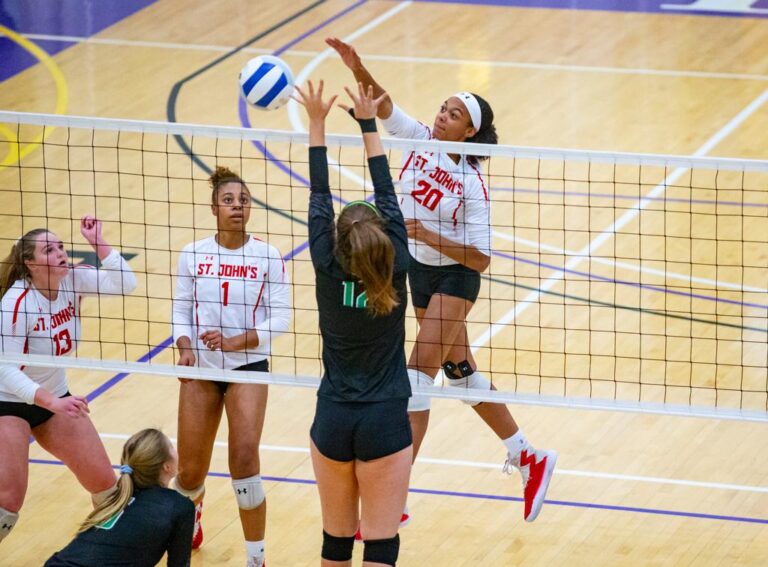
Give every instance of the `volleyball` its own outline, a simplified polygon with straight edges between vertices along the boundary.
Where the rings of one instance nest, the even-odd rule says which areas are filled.
[[[285,104],[289,99],[294,87],[294,78],[291,69],[284,61],[277,57],[269,55],[262,55],[249,60],[242,69],[239,76],[240,90],[242,95],[248,103],[260,110],[274,110]]]

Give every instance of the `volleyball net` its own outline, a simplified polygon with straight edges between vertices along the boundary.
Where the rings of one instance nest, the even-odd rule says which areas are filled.
[[[768,421],[768,162],[440,143],[435,141],[384,140],[395,180],[404,156],[415,150],[490,156],[481,166],[491,192],[492,259],[466,326],[478,368],[491,378],[498,391],[478,392],[442,386],[420,387],[421,393],[439,397],[586,408],[643,411]],[[77,372],[126,372],[235,381],[254,380],[315,388],[322,373],[313,270],[307,245],[308,166],[307,135],[303,133],[0,112],[0,257],[4,258],[21,235],[34,228],[48,228],[65,242],[73,263],[98,264],[95,253],[79,234],[80,216],[90,213],[103,221],[106,240],[122,253],[137,276],[138,288],[128,295],[104,295],[82,302],[82,336],[77,350],[67,357],[0,353],[0,362],[70,367]],[[239,172],[253,196],[249,230],[279,249],[290,273],[293,319],[289,330],[273,342],[270,374],[174,366],[171,318],[178,255],[185,245],[214,234],[216,227],[207,177],[217,164]],[[336,206],[372,195],[361,136],[327,136],[332,190]],[[411,350],[418,326],[409,307],[406,351]]]

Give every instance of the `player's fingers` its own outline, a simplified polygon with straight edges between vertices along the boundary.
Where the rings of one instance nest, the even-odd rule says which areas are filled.
[[[344,88],[347,93],[354,103],[357,104],[358,100],[353,93],[349,87],[345,86]]]

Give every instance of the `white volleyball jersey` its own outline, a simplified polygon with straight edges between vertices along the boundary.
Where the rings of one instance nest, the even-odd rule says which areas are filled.
[[[113,251],[104,261],[101,269],[82,265],[73,267],[60,284],[56,300],[50,301],[26,280],[17,280],[2,297],[0,312],[2,323],[1,347],[3,352],[66,356],[76,350],[80,334],[80,305],[83,295],[122,295],[136,288],[136,279],[130,267],[117,251]],[[68,390],[64,368],[55,368],[24,366],[0,363],[0,401],[33,403],[37,389],[41,386],[59,398]]]
[[[247,243],[241,248],[233,250],[221,247],[213,236],[187,245],[180,254],[173,308],[174,342],[183,336],[190,338],[199,367],[233,368],[265,359],[270,354],[272,341],[288,329],[291,317],[290,282],[283,259],[277,249],[250,235]],[[225,338],[239,335],[256,329],[260,344],[254,349],[234,352],[210,351],[200,339],[200,335],[207,331],[220,331]]]
[[[426,228],[454,242],[476,248],[484,254],[490,256],[490,201],[487,187],[477,166],[470,164],[463,155],[457,165],[447,154],[422,151],[413,151],[404,153],[402,167],[399,177],[400,204],[405,219],[419,219]],[[382,122],[389,134],[400,138],[419,139],[432,139],[430,128],[407,115],[395,104],[391,116]],[[409,239],[409,249],[412,256],[420,262],[431,265],[447,265],[458,263],[425,243]]]

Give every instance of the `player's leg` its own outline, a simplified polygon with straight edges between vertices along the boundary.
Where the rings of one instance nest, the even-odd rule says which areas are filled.
[[[357,404],[350,404],[317,397],[315,416],[310,431],[311,442],[310,446],[312,461],[320,497],[323,522],[323,545],[320,564],[326,567],[351,565],[352,551],[355,533],[359,524],[359,494],[355,472],[354,433],[365,413],[364,408]]]
[[[170,487],[191,499],[195,505],[196,513],[193,537],[193,549],[197,549],[202,543],[203,534],[200,521],[205,490],[205,481],[210,465],[213,448],[224,405],[224,386],[212,381],[198,380],[191,380],[180,384],[178,423],[178,435],[177,448],[179,456],[179,473],[173,480]]]
[[[357,458],[355,470],[359,487],[361,506],[360,532],[365,543],[363,566],[395,565],[399,549],[398,531],[406,501],[412,461],[412,436],[408,419],[406,399],[372,403],[356,432],[355,441],[355,453]]]
[[[28,478],[29,438],[31,429],[28,423],[19,417],[7,415],[0,415],[0,480],[0,538],[0,543],[7,536],[17,522],[27,489]]]
[[[415,459],[415,457],[427,432],[430,414],[431,402],[430,398],[414,394],[409,401],[409,417],[412,429],[414,442],[414,449],[413,454]],[[420,371],[415,366],[417,358],[412,350],[411,356],[412,364],[409,359],[409,378],[412,387],[420,385],[432,385],[434,382],[434,377]],[[414,309],[419,327],[427,310],[426,308],[415,307]],[[418,340],[414,346],[414,350],[418,344]]]
[[[464,328],[464,321],[473,303],[463,298],[439,294],[432,296],[427,307],[421,315],[418,334],[408,363],[409,375],[413,383],[414,371],[418,371],[418,380],[427,377],[433,379],[442,366],[444,355]],[[413,432],[414,450],[414,460],[418,453],[425,434],[429,416],[429,398],[425,400],[421,397],[412,398],[409,408]]]
[[[359,520],[358,513],[358,487],[355,472],[355,461],[337,461],[324,456],[312,440],[310,446],[312,462],[320,498],[323,528],[323,546],[321,556],[321,567],[334,567],[351,566],[352,550]]]
[[[73,473],[84,488],[91,493],[95,506],[108,496],[114,488],[117,480],[115,473],[100,437],[89,417],[72,417],[66,414],[55,414],[44,423],[32,429],[32,433],[40,446],[62,461]]]
[[[262,567],[264,560],[265,550],[264,546],[267,504],[261,480],[260,469],[259,446],[264,423],[268,392],[267,384],[230,384],[224,402],[228,421],[229,435],[229,464],[233,488],[237,502],[244,535],[249,567]]]
[[[373,461],[357,461],[356,473],[359,486],[361,502],[361,531],[365,544],[363,565],[371,567],[376,566],[394,566],[399,552],[399,539],[398,532],[400,525],[401,515],[406,503],[412,458],[412,445],[400,451]]]
[[[550,450],[537,450],[532,447],[519,427],[505,404],[482,402],[467,402],[503,442],[507,450],[507,458],[503,470],[511,475],[512,469],[518,469],[522,475],[525,502],[524,511],[524,520],[529,521],[535,520],[541,510],[557,459],[557,452]],[[472,355],[465,326],[449,351],[443,366],[449,386],[478,390],[492,390],[496,389],[487,377],[477,370],[477,365]]]

